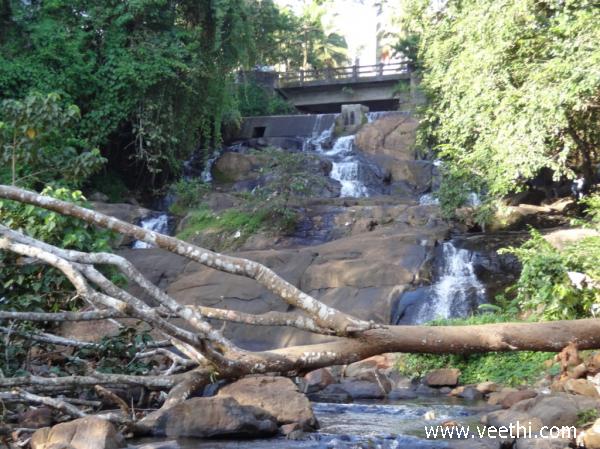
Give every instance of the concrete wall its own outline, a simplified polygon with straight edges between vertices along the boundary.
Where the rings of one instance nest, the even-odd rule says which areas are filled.
[[[250,117],[244,118],[240,132],[237,137],[240,139],[246,139],[262,137],[269,138],[304,137],[311,137],[314,133],[318,134],[327,129],[331,128],[335,120],[336,114],[321,114],[319,115],[298,115],[276,116]]]

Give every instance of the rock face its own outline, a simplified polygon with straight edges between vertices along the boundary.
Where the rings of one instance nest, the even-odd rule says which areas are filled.
[[[33,435],[31,441],[31,449],[67,448],[78,449],[116,449],[125,447],[124,438],[111,423],[103,419],[90,416],[90,417],[83,418],[55,425],[51,428],[47,427],[37,430]]]
[[[454,368],[450,369],[445,368],[431,371],[426,375],[424,380],[425,384],[431,387],[439,387],[450,386],[455,387],[458,383],[458,379],[460,375],[460,370]]]
[[[322,244],[299,248],[239,251],[237,255],[263,263],[291,283],[329,305],[362,318],[389,324],[397,297],[414,282],[418,282],[424,275],[430,255],[436,242],[444,238],[448,229],[446,225],[431,219],[430,207],[413,206],[396,209],[385,226],[376,226],[369,233],[366,224],[362,230],[352,228],[351,221],[347,227],[354,234]],[[182,304],[201,305],[258,314],[270,311],[288,311],[288,305],[252,280],[206,268],[196,263],[188,263],[178,276],[167,288],[167,292]],[[280,327],[256,327],[227,322],[224,329],[225,335],[244,348],[258,350],[291,345],[323,342],[325,338],[293,329]],[[147,268],[154,273],[162,263]],[[139,265],[146,265],[141,259]]]
[[[144,423],[147,432],[155,436],[163,436],[175,438],[193,437],[197,438],[242,436],[271,435],[277,432],[277,425],[274,417],[270,415],[262,409],[238,403],[234,398],[224,396],[192,398],[163,411],[159,411]]]
[[[290,379],[281,377],[256,376],[258,377],[248,377],[227,385],[220,390],[217,397],[232,397],[241,405],[254,406],[273,416],[279,425],[297,423],[303,428],[309,430],[317,427],[317,422],[308,399],[298,389]]]
[[[418,121],[409,116],[399,115],[388,116],[383,117],[369,124],[363,126],[356,136],[355,143],[358,148],[367,154],[372,155],[382,155],[391,156],[399,159],[410,160],[415,158],[414,145]]]

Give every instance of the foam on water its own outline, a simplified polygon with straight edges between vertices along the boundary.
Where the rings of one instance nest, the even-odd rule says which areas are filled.
[[[471,254],[468,250],[456,248],[452,242],[443,242],[442,247],[442,260],[441,273],[437,282],[431,288],[432,297],[420,311],[417,322],[421,323],[441,318],[445,319],[459,317],[466,317],[473,310],[474,306],[484,303],[486,299],[484,286],[477,278],[471,258]]]
[[[169,215],[166,213],[155,213],[146,217],[141,220],[140,225],[143,229],[156,232],[163,234],[168,234],[169,228]],[[142,249],[155,247],[150,244],[140,240],[136,240],[132,245],[132,248],[137,249]]]

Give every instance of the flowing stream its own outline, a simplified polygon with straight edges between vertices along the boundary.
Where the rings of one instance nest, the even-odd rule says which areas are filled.
[[[280,437],[267,439],[241,440],[178,440],[176,447],[164,442],[162,446],[140,444],[137,449],[174,449],[178,447],[185,449],[409,449],[440,449],[448,446],[441,440],[428,440],[424,438],[424,425],[438,425],[450,419],[462,420],[479,412],[477,405],[441,399],[435,401],[393,402],[378,402],[343,404],[321,403],[313,403],[313,409],[320,425],[320,429],[314,433],[306,435],[305,439],[295,441]]]
[[[163,234],[169,234],[169,227],[170,216],[165,212],[153,212],[153,213],[142,219],[139,224],[142,228],[151,231],[157,232]],[[137,249],[144,249],[154,247],[150,244],[139,240],[135,240],[132,245],[132,248]]]

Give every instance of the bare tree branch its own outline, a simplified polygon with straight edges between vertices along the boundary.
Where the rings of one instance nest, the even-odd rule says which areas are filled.
[[[255,280],[289,304],[309,314],[319,325],[333,329],[339,336],[372,328],[373,324],[353,317],[326,305],[300,290],[280,277],[270,269],[259,263],[245,259],[220,254],[182,241],[175,238],[144,229],[109,216],[60,200],[42,195],[12,186],[0,185],[0,197],[34,205],[66,215],[75,217],[90,223],[157,246],[212,268],[232,274],[244,276]]]

